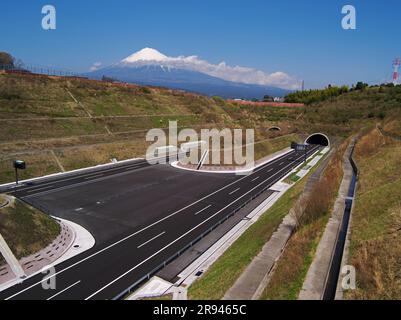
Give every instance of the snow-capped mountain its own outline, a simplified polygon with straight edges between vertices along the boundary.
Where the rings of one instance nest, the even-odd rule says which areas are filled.
[[[257,70],[240,67],[232,67],[228,66],[223,62],[217,65],[211,64],[195,56],[183,57],[185,56],[173,57],[169,57],[154,49],[149,48],[145,48],[120,61],[120,62],[107,67],[90,72],[86,76],[96,79],[100,79],[104,76],[110,77],[122,81],[146,85],[160,86],[200,93],[211,96],[216,95],[226,98],[242,98],[246,99],[261,98],[265,95],[278,96],[282,96],[288,93],[288,89],[279,88],[279,86],[284,87],[290,87],[290,77],[281,72],[274,73],[269,75]],[[277,83],[277,87],[268,83]]]

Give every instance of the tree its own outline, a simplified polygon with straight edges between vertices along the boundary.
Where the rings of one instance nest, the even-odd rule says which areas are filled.
[[[359,83],[358,81],[355,87],[355,90],[364,90],[367,86],[368,88],[368,84],[365,83],[360,81]]]
[[[274,100],[274,98],[268,95],[266,95],[263,97],[263,101],[266,102],[273,102]]]
[[[102,81],[107,82],[111,82],[111,83],[115,82],[119,82],[117,80],[111,77],[108,77],[104,75],[103,74]]]
[[[13,68],[14,67],[15,59],[13,56],[6,52],[0,52],[0,66],[5,66]]]

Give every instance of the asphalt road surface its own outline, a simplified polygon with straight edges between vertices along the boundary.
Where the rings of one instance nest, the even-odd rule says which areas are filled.
[[[149,165],[144,161],[136,161],[125,165],[72,176],[48,180],[14,190],[13,194],[50,214],[79,223],[93,233],[97,244],[90,250],[56,266],[56,274],[38,274],[0,293],[0,299],[113,299],[118,297],[134,284],[140,281],[193,242],[208,231],[217,223],[237,210],[247,202],[262,192],[273,193],[268,188],[304,160],[304,153],[293,151],[254,170],[251,174],[244,176],[198,173],[173,168],[166,165]],[[42,282],[47,283],[55,279],[56,289],[43,289]],[[310,146],[309,154],[315,152],[320,146]]]

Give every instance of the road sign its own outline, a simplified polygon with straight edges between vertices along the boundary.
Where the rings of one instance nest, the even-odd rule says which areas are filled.
[[[307,156],[308,144],[301,144],[294,142],[292,142],[291,145],[291,149],[295,149],[293,150],[300,152],[298,151],[304,152],[304,161],[306,164],[307,160]]]
[[[299,144],[295,142],[292,142],[291,145],[291,149],[293,149],[297,151],[303,151],[307,150],[307,146],[309,145],[305,144]]]
[[[24,170],[25,168],[26,170],[26,165],[25,161],[21,160],[15,160],[13,164],[15,169],[16,181],[16,185],[18,185],[18,169]]]
[[[15,160],[14,163],[14,168],[17,169],[22,169],[22,170],[26,169],[26,165],[25,161],[21,160]]]

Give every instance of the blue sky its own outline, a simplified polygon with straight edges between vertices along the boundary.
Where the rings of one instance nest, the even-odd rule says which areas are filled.
[[[361,80],[372,83],[390,80],[392,59],[401,55],[401,43],[398,38],[401,28],[401,0],[349,0],[345,1],[331,0],[282,0],[278,1],[234,0],[171,0],[167,1],[91,0],[38,1],[34,0],[2,0],[0,16],[1,37],[0,51],[8,51],[28,64],[51,66],[78,72],[87,71],[96,61],[106,65],[116,62],[145,47],[152,47],[169,56],[194,55],[215,64],[224,61],[228,64],[254,68],[268,73],[282,71],[298,79],[304,79],[307,87],[321,87],[329,84],[349,84]],[[57,30],[45,31],[41,28],[41,7],[47,4],[55,5],[57,12]],[[357,12],[357,30],[342,30],[341,25],[341,7],[347,4],[355,5]]]

